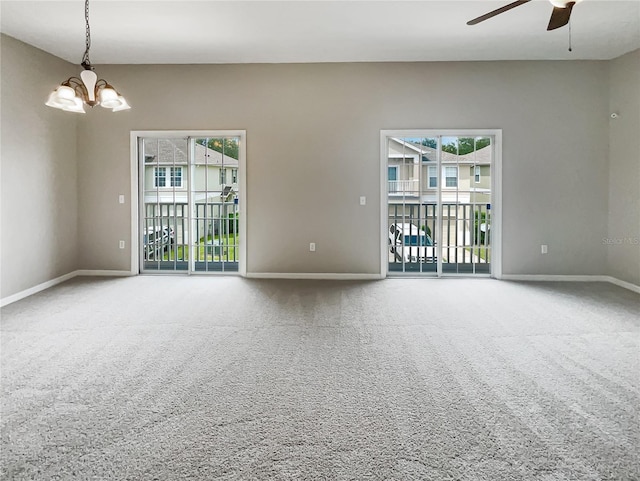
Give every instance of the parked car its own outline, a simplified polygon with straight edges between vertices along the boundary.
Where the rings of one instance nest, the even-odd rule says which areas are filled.
[[[164,253],[168,251],[171,246],[175,243],[174,229],[169,226],[149,226],[143,238],[144,248],[144,255],[145,259],[156,259],[161,258]]]
[[[432,263],[437,261],[435,246],[433,240],[425,231],[410,223],[393,223],[389,229],[389,242],[390,250],[398,261],[408,263]]]

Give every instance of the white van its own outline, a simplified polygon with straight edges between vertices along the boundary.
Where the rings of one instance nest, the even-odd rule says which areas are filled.
[[[156,226],[147,226],[147,232],[143,238],[144,248],[144,259],[161,259],[164,253],[168,251],[174,245],[175,241],[174,231],[172,227],[155,225]]]
[[[437,260],[435,248],[434,244],[430,236],[423,230],[419,229],[416,225],[409,223],[393,223],[389,229],[389,242],[390,250],[398,261],[409,263],[433,263]]]

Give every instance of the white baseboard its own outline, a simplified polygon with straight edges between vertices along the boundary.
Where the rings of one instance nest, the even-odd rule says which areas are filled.
[[[137,273],[129,271],[113,270],[78,270],[76,275],[79,276],[88,276],[86,277],[94,276],[121,277],[125,277],[135,275],[137,275]]]
[[[51,280],[45,282],[7,297],[0,299],[0,308],[5,306],[62,283],[79,276],[111,276],[118,277],[136,275],[130,271],[102,270],[76,270]]]
[[[288,279],[311,280],[379,280],[384,278],[379,274],[366,274],[344,273],[258,273],[254,272],[252,273],[247,273],[246,277],[249,278],[272,279]]]
[[[608,282],[606,276],[594,275],[537,275],[503,274],[500,280],[519,281],[547,281],[554,282],[552,281],[565,282]]]
[[[613,284],[635,292],[640,293],[640,286],[624,281],[618,279],[611,276],[599,275],[515,275],[503,274],[500,280],[515,281],[535,281],[568,282],[605,282]]]
[[[608,282],[640,294],[640,286],[631,283],[626,281],[623,281],[619,279],[609,276],[604,276]]]
[[[137,275],[138,272],[114,270],[77,270],[64,275],[7,297],[0,299],[0,307],[3,307],[78,276],[101,276],[124,277]],[[500,280],[515,281],[549,281],[572,282],[607,282],[640,294],[640,286],[610,276],[596,275],[515,275],[503,274]],[[325,273],[247,273],[246,278],[273,279],[327,280],[379,280],[385,278],[378,274]]]
[[[37,293],[71,279],[77,276],[77,271],[74,271],[67,274],[45,282],[30,288],[4,298],[0,299],[0,307],[3,307],[7,305],[20,300]]]

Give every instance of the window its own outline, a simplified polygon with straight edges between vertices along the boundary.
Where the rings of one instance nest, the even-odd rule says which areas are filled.
[[[428,187],[431,188],[437,188],[437,168],[435,165],[431,165],[429,166],[428,167]]]
[[[225,185],[226,183],[226,169],[222,168],[220,170],[220,185]]]
[[[236,184],[238,180],[237,175],[238,177],[238,169],[232,169],[232,183],[235,184]]]
[[[398,171],[398,166],[388,166],[388,192],[391,194],[399,193]]]
[[[409,246],[432,246],[433,243],[430,237],[423,235],[418,236],[416,235],[404,235],[404,245]]]
[[[481,177],[481,167],[479,166],[475,166],[474,171],[474,177],[475,183],[480,183]]]
[[[162,167],[156,167],[155,170],[154,181],[154,185],[156,188],[161,187],[166,187],[166,168]]]
[[[182,167],[170,167],[169,170],[170,177],[169,178],[169,185],[167,185],[167,167],[156,167],[154,170],[154,187],[158,188],[169,187],[182,187]]]
[[[445,187],[457,187],[458,183],[458,167],[446,166],[443,170],[445,181]]]
[[[171,187],[182,187],[182,168],[180,167],[171,167],[170,169],[171,175],[170,179],[171,185]]]

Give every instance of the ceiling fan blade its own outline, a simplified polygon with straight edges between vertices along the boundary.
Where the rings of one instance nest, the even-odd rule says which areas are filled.
[[[549,23],[547,30],[550,31],[559,28],[568,24],[570,17],[572,9],[576,2],[568,2],[565,8],[559,7],[554,7]]]
[[[475,25],[481,22],[489,19],[495,16],[505,12],[521,5],[527,3],[532,0],[519,0],[514,2],[483,15],[467,22],[467,25]]]

